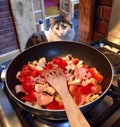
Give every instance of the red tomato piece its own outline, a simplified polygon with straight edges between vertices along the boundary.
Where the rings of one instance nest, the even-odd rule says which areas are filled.
[[[62,58],[54,57],[56,58],[53,58],[52,62],[54,63],[52,64],[57,64],[59,67],[64,69],[67,65],[67,61],[66,63]]]
[[[102,90],[102,86],[98,84],[96,84],[91,87],[91,92],[95,94],[100,94]]]
[[[56,101],[54,101],[46,105],[46,109],[58,110],[59,109],[64,109],[64,108],[63,104],[60,104]]]
[[[23,66],[22,69],[23,70],[31,70],[32,68],[27,64]]]
[[[73,98],[78,106],[82,105],[85,101],[85,95],[83,95],[80,93],[78,94],[73,96]]]
[[[21,78],[20,76],[20,80],[19,78],[20,82],[24,82],[29,81],[27,82],[31,81],[31,76],[25,76],[27,77],[22,76]]]
[[[20,73],[21,77],[24,77],[30,75],[31,71],[29,70],[21,70]]]
[[[82,95],[79,90],[81,87],[77,85],[70,85],[69,88],[69,90],[73,98],[77,105],[79,105],[79,106],[83,104],[85,100],[85,95]]]
[[[37,76],[41,75],[41,71],[33,70],[32,70],[30,75],[33,77],[37,77]]]
[[[22,84],[23,89],[28,93],[30,93],[32,91],[34,83],[31,81],[24,81]]]
[[[78,58],[74,58],[72,61],[72,62],[75,66],[79,61],[79,59]]]
[[[45,70],[52,69],[53,65],[52,67],[52,64],[48,63],[50,64],[47,64],[44,68]]]
[[[90,67],[87,65],[85,65],[82,67],[88,69]]]
[[[24,100],[30,102],[35,102],[36,98],[34,92],[34,90],[32,91],[28,94],[25,96],[21,98]]]
[[[103,80],[103,76],[95,69],[97,68],[89,68],[89,71],[93,77],[94,78],[99,82],[101,82]]]
[[[72,95],[76,95],[79,91],[79,86],[77,85],[71,85],[69,86],[69,90],[71,94]]]
[[[52,61],[53,61],[53,64],[61,64],[59,63],[63,60],[61,58],[55,57],[54,57]]]
[[[80,87],[79,91],[81,92],[79,93],[86,95],[91,93],[91,89],[93,85],[94,84],[90,83],[88,85]]]

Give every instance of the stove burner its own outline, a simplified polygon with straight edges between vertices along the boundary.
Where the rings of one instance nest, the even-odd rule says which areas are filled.
[[[101,47],[97,49],[102,52],[110,61],[113,67],[114,71],[115,75],[116,74],[120,73],[120,55],[118,55],[118,54],[111,51],[103,47]]]
[[[120,98],[120,79],[117,79],[117,85],[119,86],[111,85],[111,86],[109,90],[108,91],[108,95],[109,95],[114,98]]]
[[[102,126],[107,127],[109,125],[111,127],[110,125],[110,121],[108,125],[108,120],[109,122],[111,118],[110,117],[114,115],[117,110],[119,110],[120,112],[120,100],[114,99],[113,102],[113,104],[101,113],[101,114],[94,118],[95,117],[90,116],[89,115],[88,120],[90,123],[92,127],[104,127]],[[113,122],[112,127],[119,127],[118,124],[119,121],[120,123],[119,119],[120,120],[119,116],[115,121],[114,119],[114,124]],[[90,121],[89,118],[89,116],[90,117]]]

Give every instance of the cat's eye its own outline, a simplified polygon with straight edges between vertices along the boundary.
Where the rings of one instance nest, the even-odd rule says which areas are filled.
[[[59,25],[58,26],[57,24],[56,29],[59,30]]]
[[[64,24],[61,24],[61,26],[64,30],[65,29],[68,27]]]
[[[56,29],[59,30],[59,26],[57,26]]]

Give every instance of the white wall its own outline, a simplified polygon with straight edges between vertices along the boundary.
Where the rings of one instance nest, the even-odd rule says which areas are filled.
[[[107,39],[111,41],[120,45],[120,0],[113,0],[112,10],[111,15],[109,26],[108,35]]]

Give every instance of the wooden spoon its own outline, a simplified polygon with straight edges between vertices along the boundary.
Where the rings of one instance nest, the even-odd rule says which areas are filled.
[[[48,82],[52,87],[56,89],[56,90],[59,94],[63,102],[67,116],[71,127],[90,127],[89,123],[87,121],[82,113],[79,109],[69,92],[67,86],[67,82],[66,77],[63,71],[61,70],[63,69],[58,68],[54,68],[56,69],[45,70],[43,74]]]

